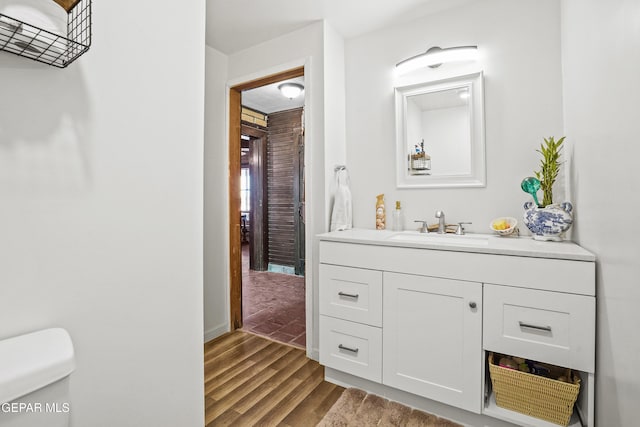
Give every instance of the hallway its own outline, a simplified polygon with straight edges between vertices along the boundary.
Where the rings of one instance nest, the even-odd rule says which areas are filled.
[[[243,259],[242,264],[243,322],[243,330],[267,337],[277,341],[304,348],[306,344],[305,291],[304,277],[278,273],[253,271],[249,269],[249,244],[244,244],[242,250]]]

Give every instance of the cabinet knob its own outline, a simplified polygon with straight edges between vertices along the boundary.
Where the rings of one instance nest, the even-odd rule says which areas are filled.
[[[475,309],[477,306],[476,302],[472,302],[474,301],[470,302],[469,301],[469,306],[471,309]]]

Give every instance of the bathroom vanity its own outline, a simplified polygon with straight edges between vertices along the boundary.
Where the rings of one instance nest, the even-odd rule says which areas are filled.
[[[434,401],[472,412],[527,426],[550,426],[554,424],[496,406],[487,366],[488,352],[497,352],[578,370],[581,380],[581,390],[570,426],[593,426],[595,354],[595,256],[572,242],[541,242],[526,238],[474,235],[459,236],[355,229],[320,235],[319,297],[320,325],[319,341],[320,363],[326,366],[326,380],[347,386],[357,386],[402,402],[405,392],[425,398],[423,408],[429,411],[429,402]]]

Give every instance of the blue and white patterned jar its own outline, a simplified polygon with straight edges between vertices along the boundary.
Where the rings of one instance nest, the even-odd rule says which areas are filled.
[[[559,205],[555,204],[549,205],[543,208],[538,207],[530,201],[524,204],[525,211],[523,216],[524,222],[531,232],[535,240],[542,240],[559,241],[564,240],[559,236],[568,230],[571,226],[573,222],[572,213],[573,207],[570,202],[566,202]]]

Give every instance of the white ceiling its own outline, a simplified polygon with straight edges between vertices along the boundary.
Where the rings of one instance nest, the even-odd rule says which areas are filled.
[[[325,19],[346,39],[358,36],[385,27],[410,21],[420,17],[476,0],[207,0],[207,25],[206,44],[228,55],[301,28],[315,21]]]
[[[207,26],[206,43],[219,51],[229,55],[303,27],[315,21],[325,19],[346,39],[356,37],[386,27],[410,21],[431,14],[477,0],[207,0]],[[299,107],[304,105],[304,95],[292,101],[282,96],[276,88],[279,83],[243,92],[242,104],[267,114]],[[292,80],[302,82],[301,78]]]
[[[282,95],[278,88],[284,81],[241,92],[242,93],[242,105],[246,106],[264,113],[269,114],[275,112],[288,110],[304,106],[304,91],[296,99],[289,99]],[[304,85],[304,76],[286,80],[286,82],[294,82]]]

